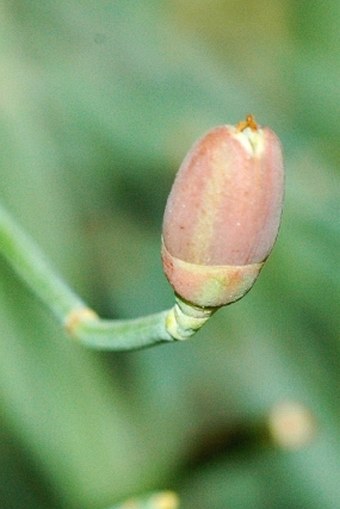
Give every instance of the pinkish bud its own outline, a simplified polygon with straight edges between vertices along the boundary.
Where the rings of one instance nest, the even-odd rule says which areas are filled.
[[[218,307],[238,300],[251,288],[272,248],[278,232],[283,202],[284,175],[281,146],[277,137],[270,129],[258,127],[251,115],[236,127],[227,125],[214,128],[196,142],[184,160],[178,172],[167,202],[163,226],[162,255],[164,271],[175,292],[183,299],[197,306],[206,307]]]

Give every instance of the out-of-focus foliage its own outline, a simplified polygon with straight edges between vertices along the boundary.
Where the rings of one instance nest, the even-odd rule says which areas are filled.
[[[192,0],[40,1],[5,0],[1,3],[0,60],[1,200],[33,236],[67,280],[102,316],[131,317],[163,309],[172,304],[172,294],[161,272],[159,241],[163,209],[175,171],[194,139],[216,124],[237,122],[251,111],[260,123],[270,125],[281,137],[286,154],[287,176],[286,206],[278,245],[253,291],[241,302],[220,311],[193,341],[129,354],[98,354],[71,342],[3,260],[0,267],[0,366],[1,436],[0,505],[5,508],[98,509],[149,490],[168,488],[178,490],[186,509],[334,509],[340,506],[340,292],[339,149],[340,129],[339,2],[246,0],[238,2]],[[287,451],[274,446],[257,429],[275,403],[295,399],[310,408],[317,421],[317,437],[301,450]]]

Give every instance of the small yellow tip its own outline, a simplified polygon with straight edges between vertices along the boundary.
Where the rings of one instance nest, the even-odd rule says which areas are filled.
[[[251,156],[260,156],[262,152],[263,146],[263,131],[257,123],[253,115],[248,114],[245,121],[239,122],[235,127],[235,135],[247,150]]]
[[[257,131],[258,129],[258,125],[255,120],[255,118],[252,114],[248,114],[245,121],[240,121],[236,126],[237,131],[242,132],[246,129],[249,128],[254,131]]]

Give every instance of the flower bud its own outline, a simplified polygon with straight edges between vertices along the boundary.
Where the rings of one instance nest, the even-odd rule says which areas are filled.
[[[269,413],[267,425],[270,437],[273,443],[284,449],[291,450],[296,450],[310,443],[315,437],[317,430],[317,423],[311,411],[299,402],[289,401],[284,401],[275,405]]]
[[[167,202],[163,223],[162,256],[164,271],[175,292],[184,300],[201,307],[219,307],[238,300],[251,288],[272,248],[278,232],[283,202],[284,175],[281,146],[277,137],[269,128],[260,128],[250,114],[245,121],[235,126],[225,125],[214,128],[196,142],[187,155],[178,172]]]

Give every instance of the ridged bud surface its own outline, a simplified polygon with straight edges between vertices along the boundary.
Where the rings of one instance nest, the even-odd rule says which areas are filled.
[[[178,295],[185,300],[202,307],[218,307],[239,299],[250,289],[270,252],[277,236],[282,209],[284,182],[284,176],[281,145],[276,135],[270,129],[258,127],[250,115],[247,121],[236,126],[225,125],[214,128],[196,142],[184,160],[178,172],[167,202],[163,225],[162,256],[165,274]]]

